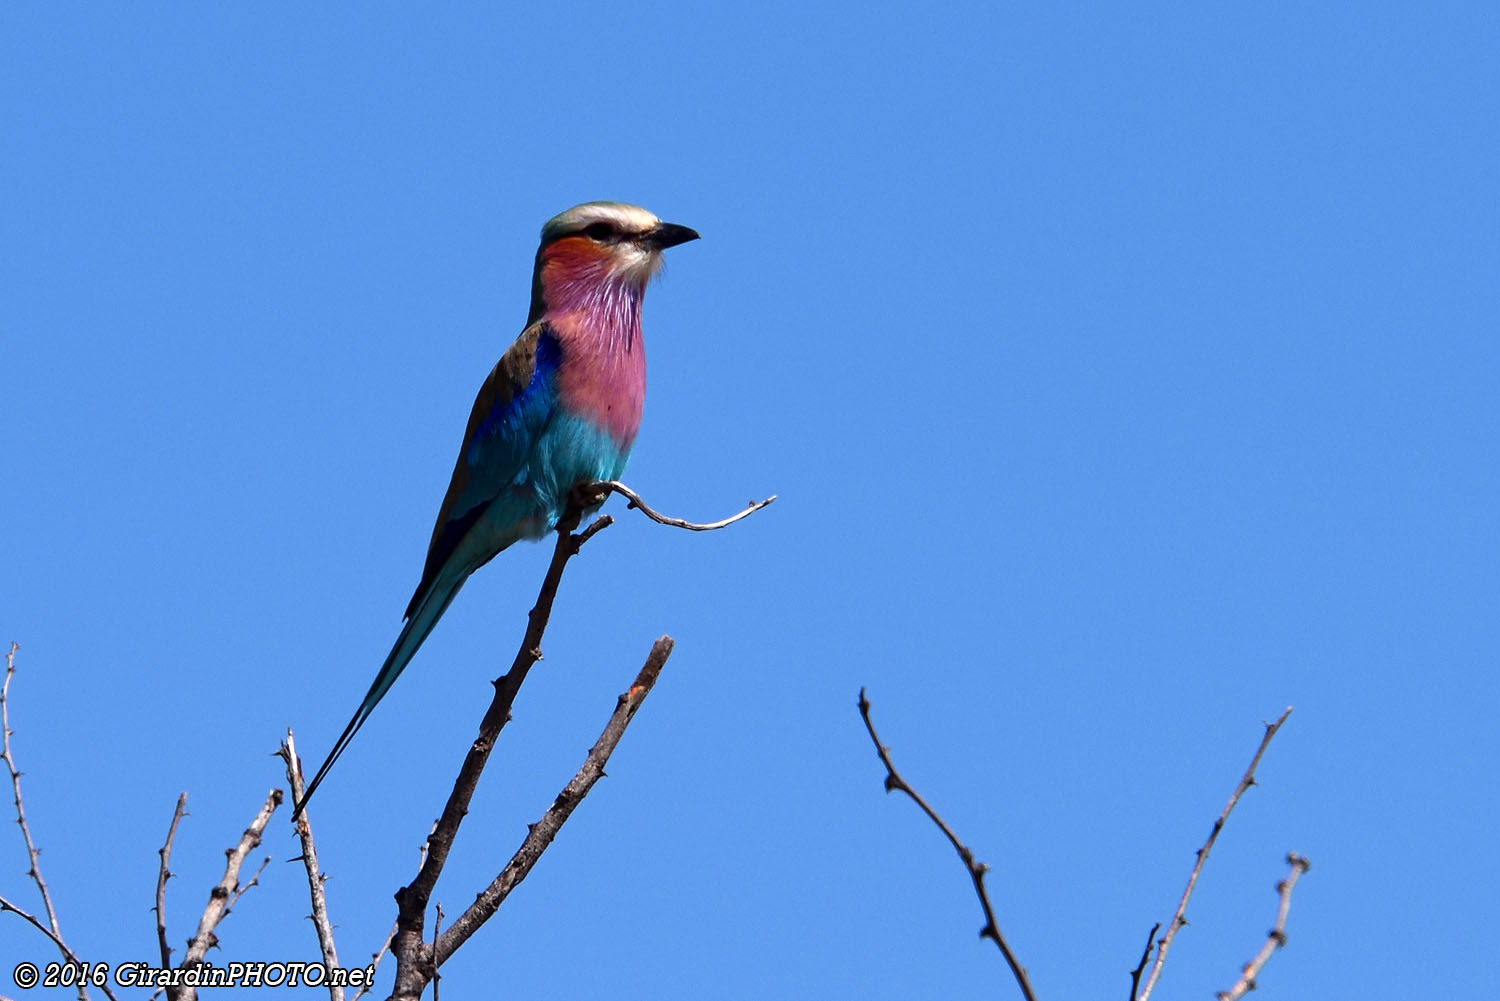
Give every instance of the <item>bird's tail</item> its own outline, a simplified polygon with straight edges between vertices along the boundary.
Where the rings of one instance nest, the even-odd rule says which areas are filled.
[[[452,601],[467,578],[466,574],[452,581],[436,580],[415,606],[365,697],[297,804],[292,817],[293,822],[299,817],[309,799],[352,739],[416,653]]]

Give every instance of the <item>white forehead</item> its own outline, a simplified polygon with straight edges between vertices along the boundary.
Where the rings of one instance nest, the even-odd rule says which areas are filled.
[[[575,206],[556,216],[545,224],[542,232],[544,239],[550,237],[581,230],[592,224],[602,222],[608,223],[623,233],[644,233],[656,227],[660,221],[654,214],[638,206],[617,202],[589,202]]]

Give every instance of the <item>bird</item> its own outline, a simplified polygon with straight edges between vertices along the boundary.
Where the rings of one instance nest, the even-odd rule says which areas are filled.
[[[571,207],[544,223],[533,272],[530,309],[524,329],[484,380],[473,405],[447,491],[441,502],[421,577],[404,615],[404,626],[360,705],[297,804],[294,822],[336,761],[416,653],[471,574],[519,539],[542,539],[556,527],[577,484],[619,479],[626,465],[642,419],[646,374],[641,317],[645,288],[661,269],[663,250],[700,238],[692,228],[664,221],[637,205],[596,200]]]

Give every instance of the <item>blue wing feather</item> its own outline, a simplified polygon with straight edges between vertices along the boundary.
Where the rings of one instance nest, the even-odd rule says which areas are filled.
[[[450,483],[433,532],[422,579],[405,613],[405,624],[361,704],[301,798],[294,812],[294,819],[360,728],[420,647],[471,572],[517,538],[516,526],[502,524],[513,515],[506,507],[492,513],[491,508],[527,475],[537,443],[551,420],[556,401],[554,376],[562,357],[559,342],[544,322],[528,327],[495,366],[477,395]]]
[[[560,345],[544,323],[527,329],[495,367],[476,399],[449,486],[440,508],[421,579],[405,615],[409,618],[463,541],[499,496],[525,472],[537,437],[550,418],[556,401],[554,376],[561,359]]]

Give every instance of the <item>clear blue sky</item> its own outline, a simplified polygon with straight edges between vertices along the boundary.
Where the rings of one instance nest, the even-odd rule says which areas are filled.
[[[1475,997],[1491,991],[1500,814],[1488,789],[1497,759],[1497,524],[1499,18],[1492,3],[873,6],[566,5],[549,14],[473,4],[409,7],[6,5],[0,12],[0,370],[3,374],[0,638],[23,644],[11,710],[31,818],[68,938],[89,959],[152,960],[156,853],[179,791],[191,794],[172,862],[170,935],[181,949],[233,842],[282,773],[271,753],[289,724],[315,760],[342,728],[399,628],[475,389],[523,323],[539,224],[582,199],[628,199],[701,231],[648,295],[649,403],[628,480],[663,510],[708,519],[775,491],[779,504],[730,532],[694,537],[624,516],[570,568],[548,640],[435,896],[452,915],[492,876],[575,768],[657,634],[674,634],[678,651],[598,787],[521,890],[444,972],[453,996],[883,998],[1015,996],[956,860],[908,802],[888,796],[854,706],[863,684],[902,767],[990,864],[1002,921],[1044,998],[1122,997],[1147,928],[1170,914],[1197,848],[1257,742],[1261,721],[1297,706],[1211,861],[1158,997],[1211,997],[1263,941],[1289,848],[1314,861],[1291,909],[1290,943],[1261,978],[1264,997]],[[343,956],[356,963],[379,944],[496,675],[511,658],[547,555],[527,545],[479,573],[335,771],[312,807]],[[216,962],[316,958],[303,876],[284,811],[264,848],[274,861],[221,929]],[[13,825],[1,824],[0,891],[34,904]],[[14,916],[0,916],[0,960],[53,956]]]

